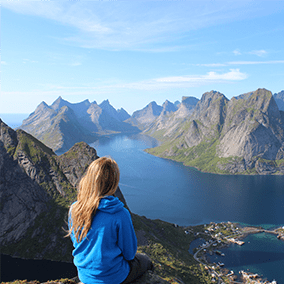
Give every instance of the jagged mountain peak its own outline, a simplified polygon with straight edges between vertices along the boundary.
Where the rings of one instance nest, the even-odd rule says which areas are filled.
[[[193,119],[197,119],[203,121],[207,125],[206,121],[211,121],[217,119],[216,123],[224,109],[225,105],[229,100],[221,93],[216,91],[211,91],[203,94],[201,98],[196,105],[193,115],[192,114]]]
[[[220,92],[212,90],[209,92],[205,92],[202,96],[200,100],[200,103],[204,103],[206,101],[208,102],[209,101],[222,98],[226,98],[228,100],[225,96],[225,95]]]
[[[147,105],[145,109],[151,109],[153,113],[153,115],[157,116],[161,113],[162,109],[162,106],[158,105],[155,101],[153,101],[151,102]]]
[[[120,121],[124,121],[131,117],[125,109],[121,108],[117,110],[118,116],[120,120]]]
[[[37,106],[42,108],[43,107],[50,107],[45,103],[47,102],[43,101]]]
[[[99,106],[108,105],[110,105],[110,103],[108,99],[104,100]]]
[[[167,100],[163,103],[162,107],[162,111],[161,114],[167,114],[165,113],[175,112],[177,109],[177,107],[171,102]]]
[[[67,104],[69,104],[69,102],[65,100],[60,96],[52,103],[51,107],[52,109],[57,110],[61,108],[63,106]]]
[[[78,103],[71,103],[65,100],[60,96],[59,98],[52,103],[51,108],[56,111],[58,111],[64,106],[66,106],[72,109],[76,114],[80,116],[80,113],[84,112],[88,109],[91,104],[88,99]]]

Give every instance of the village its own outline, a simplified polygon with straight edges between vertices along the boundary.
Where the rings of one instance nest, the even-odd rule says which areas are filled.
[[[226,222],[216,223],[212,222],[209,224],[205,224],[202,229],[200,225],[199,231],[194,232],[189,229],[185,230],[185,234],[194,233],[196,238],[204,239],[203,243],[194,249],[194,259],[204,265],[206,270],[211,274],[212,281],[219,284],[226,283],[252,283],[273,284],[277,284],[277,280],[270,282],[257,274],[242,270],[238,272],[239,276],[233,271],[228,270],[223,262],[211,263],[208,259],[208,255],[216,254],[222,256],[226,255],[222,252],[222,248],[227,247],[230,243],[234,243],[240,246],[244,245],[246,243],[242,239],[249,234],[261,233],[262,232],[275,234],[279,240],[284,240],[284,227],[279,228],[272,230],[266,230],[260,227],[243,227],[238,224],[230,222]]]

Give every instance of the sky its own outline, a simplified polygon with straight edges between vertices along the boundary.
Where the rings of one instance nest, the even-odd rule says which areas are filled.
[[[203,93],[213,90],[221,92],[229,99],[235,96],[262,88],[270,90],[273,94],[284,90],[284,0],[256,0],[220,1],[216,0],[136,1],[95,1],[59,0],[55,1],[1,0],[1,76],[0,113],[32,113],[43,100],[50,106],[59,96],[72,103],[77,103],[87,99],[98,104],[107,99],[116,109],[123,108],[131,115],[135,111],[143,108],[152,101],[156,101],[161,106],[166,99],[173,102],[182,100],[182,96],[193,96],[200,99]]]

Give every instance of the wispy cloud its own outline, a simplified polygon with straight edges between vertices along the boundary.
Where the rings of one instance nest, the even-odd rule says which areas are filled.
[[[230,81],[243,80],[247,78],[246,74],[239,71],[241,70],[238,69],[230,69],[230,71],[226,73],[209,72],[205,75],[185,76],[179,76],[160,78],[155,80],[156,82],[167,83],[198,83],[205,84],[209,82]]]
[[[100,92],[111,92],[124,89],[145,90],[149,91],[154,90],[161,90],[171,88],[187,88],[205,85],[212,83],[229,83],[231,82],[245,80],[248,76],[247,74],[242,72],[238,69],[231,69],[227,72],[223,73],[209,72],[204,75],[195,75],[177,76],[173,76],[158,78],[135,82],[107,83],[85,86],[69,86],[51,85],[48,87],[56,92],[60,90],[63,91],[65,90],[69,92],[83,92],[87,93]]]
[[[34,60],[29,60],[31,59],[24,58],[22,62],[23,63],[25,64],[30,63],[38,63],[38,61]]]
[[[277,64],[284,64],[284,60],[276,60],[258,61],[251,61],[245,60],[247,61],[243,61],[239,60],[241,61],[233,61],[222,63],[205,63],[191,64],[195,66],[213,67],[224,67],[234,65],[259,65],[264,64],[262,65],[268,64],[266,65],[272,64],[270,65]]]
[[[233,54],[237,56],[242,54],[239,49],[235,49],[233,52]]]
[[[264,50],[254,50],[248,53],[261,57],[262,57],[266,55],[267,55],[268,52]]]
[[[84,47],[89,48],[96,48],[116,50],[130,50],[164,51],[175,50],[191,44],[184,42],[180,45],[176,43],[183,38],[185,33],[208,27],[240,20],[249,17],[253,17],[262,13],[267,13],[257,3],[244,1],[204,1],[151,1],[151,10],[147,4],[147,1],[143,2],[139,1],[2,1],[1,6],[19,13],[38,16],[55,21],[67,26],[75,28],[72,35],[64,38],[64,41]],[[162,42],[163,48],[160,47]]]
[[[43,97],[50,97],[55,98],[60,95],[77,96],[79,95],[87,97],[92,96],[95,94],[100,94],[109,95],[115,93],[119,93],[124,94],[126,90],[153,91],[162,91],[170,89],[188,88],[217,83],[229,83],[244,80],[249,76],[247,74],[242,72],[238,69],[232,69],[227,72],[221,73],[213,72],[209,72],[203,75],[173,76],[152,79],[134,82],[123,82],[115,83],[115,81],[111,82],[100,82],[79,85],[75,83],[73,86],[67,85],[47,84],[36,90],[31,90],[28,92],[3,92],[3,95],[8,97],[15,95],[21,95],[22,97],[29,96],[29,98],[36,98],[37,95]]]
[[[199,66],[210,67],[223,67],[228,65],[225,63],[205,63],[203,64],[195,64],[195,66]]]
[[[284,64],[284,60],[272,60],[268,61],[233,61],[226,63],[229,65],[250,65],[267,64]]]

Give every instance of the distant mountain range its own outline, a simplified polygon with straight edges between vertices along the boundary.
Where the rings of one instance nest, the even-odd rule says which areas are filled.
[[[83,141],[89,143],[95,141],[99,136],[120,133],[135,133],[139,132],[154,137],[163,142],[162,146],[147,151],[152,154],[183,162],[187,165],[195,167],[203,171],[223,173],[263,174],[282,173],[282,164],[284,144],[284,124],[283,120],[284,102],[284,91],[272,95],[270,91],[264,89],[260,89],[254,92],[246,93],[228,100],[223,94],[213,91],[205,93],[200,100],[194,97],[183,97],[181,102],[172,103],[166,100],[161,107],[154,100],[142,109],[134,112],[131,117],[124,109],[116,110],[107,99],[98,105],[95,101],[91,103],[87,100],[74,104],[64,101],[60,96],[50,107],[43,101],[30,116],[23,121],[21,128],[34,136],[58,153],[64,152],[71,148],[76,142]]]
[[[135,133],[140,132],[153,122],[161,113],[169,113],[177,110],[178,101],[174,104],[167,101],[162,106],[158,106],[154,101],[143,109],[135,112],[131,116],[122,108],[117,110],[106,100],[98,105],[95,101],[91,103],[87,100],[82,102],[73,104],[59,97],[50,107],[44,101],[39,105],[34,112],[30,114],[28,118],[24,120],[20,128],[31,134],[58,153],[64,152],[70,149],[75,143],[82,141],[89,143],[97,140],[100,135],[108,135],[122,133]]]
[[[30,114],[28,118],[24,120],[20,128],[31,134],[37,138],[55,151],[64,152],[71,148],[75,143],[80,141],[91,142],[95,141],[99,135],[104,135],[116,133],[128,133],[140,131],[139,129],[123,121],[130,117],[130,116],[124,109],[116,110],[111,106],[108,100],[103,101],[99,106],[95,101],[91,103],[87,100],[82,102],[73,104],[59,97],[50,107],[44,101],[39,105],[34,112]]]

